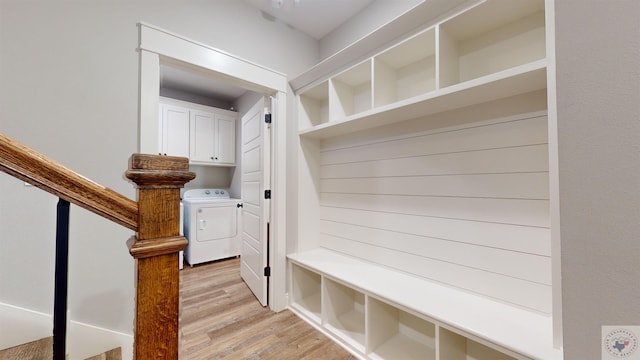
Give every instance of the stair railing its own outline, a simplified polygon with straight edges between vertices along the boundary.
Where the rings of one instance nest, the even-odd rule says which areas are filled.
[[[137,185],[137,202],[80,175],[40,153],[0,133],[0,170],[14,177],[59,197],[57,239],[64,240],[68,235],[68,214],[69,204],[74,204],[137,232],[127,243],[130,253],[136,260],[136,309],[134,331],[134,357],[139,360],[154,359],[178,359],[178,312],[179,290],[178,254],[187,244],[187,240],[179,234],[179,216],[180,188],[195,177],[195,173],[189,171],[188,159],[167,156],[132,154],[126,176]],[[64,338],[66,318],[66,279],[67,247],[62,240],[56,250],[56,271],[56,291],[64,292],[64,296],[58,293],[54,296],[58,304],[54,304],[54,331],[64,333],[60,335],[54,333],[54,359],[65,359]]]
[[[68,298],[68,268],[69,230],[70,202],[60,198],[57,206],[55,260],[55,269],[53,327],[53,360],[66,359],[67,310]]]

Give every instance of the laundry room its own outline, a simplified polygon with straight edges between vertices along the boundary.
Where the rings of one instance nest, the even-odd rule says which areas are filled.
[[[259,113],[264,111],[264,95],[226,81],[218,74],[181,63],[160,63],[159,94],[158,153],[162,155],[188,157],[190,161],[190,171],[196,173],[196,178],[185,185],[181,192],[182,232],[189,241],[189,245],[181,255],[180,266],[193,266],[217,260],[239,256],[241,252],[243,206],[242,181],[243,157],[242,124],[247,121],[244,117],[253,109],[257,108]]]

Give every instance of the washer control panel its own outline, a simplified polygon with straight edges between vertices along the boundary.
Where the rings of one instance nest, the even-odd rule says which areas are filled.
[[[209,199],[213,200],[218,199],[229,199],[230,196],[227,190],[223,189],[210,189],[195,189],[187,190],[183,195],[183,200],[204,200]]]

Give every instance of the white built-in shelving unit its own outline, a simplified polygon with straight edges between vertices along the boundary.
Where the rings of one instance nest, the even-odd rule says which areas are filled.
[[[550,157],[555,156],[547,107],[547,32],[544,0],[490,0],[466,2],[468,6],[454,10],[357,63],[297,89],[299,142],[298,183],[298,237],[289,256],[290,309],[362,359],[428,359],[449,360],[562,359],[553,322],[555,299],[553,256],[550,209],[556,201],[550,188]]]

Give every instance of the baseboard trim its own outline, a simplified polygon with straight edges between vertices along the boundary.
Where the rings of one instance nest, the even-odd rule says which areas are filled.
[[[0,349],[5,349],[47,337],[52,336],[53,320],[51,314],[44,313],[32,310],[9,304],[0,303],[0,332],[3,336],[0,336]]]
[[[133,360],[133,337],[132,335],[94,326],[89,324],[78,322],[71,320],[70,325],[69,334],[67,343],[70,360],[76,359],[84,359],[110,350],[114,348],[122,347],[122,360]]]

